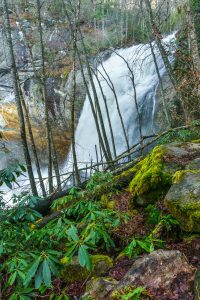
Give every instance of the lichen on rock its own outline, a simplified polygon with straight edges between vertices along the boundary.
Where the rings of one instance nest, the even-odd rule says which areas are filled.
[[[179,181],[172,185],[172,186],[167,194],[164,202],[166,206],[174,217],[176,217],[179,222],[182,229],[186,231],[196,232],[200,232],[200,173],[198,172],[193,173],[189,172],[185,172],[181,177]]]

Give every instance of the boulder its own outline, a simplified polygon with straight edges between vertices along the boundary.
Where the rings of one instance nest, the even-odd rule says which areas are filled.
[[[177,172],[174,176],[175,182],[171,187],[166,196],[164,201],[166,206],[171,213],[180,223],[181,228],[185,231],[194,232],[200,232],[200,172],[197,170],[185,170],[181,172]]]
[[[155,292],[158,296],[159,291],[162,291],[163,295],[165,295],[169,298],[161,298],[162,299],[172,299],[171,296],[168,297],[168,293],[173,293],[172,287],[174,283],[174,280],[180,276],[186,276],[190,283],[194,280],[194,269],[189,264],[185,256],[179,251],[169,251],[159,250],[153,252],[150,254],[136,260],[130,269],[119,283],[115,288],[111,295],[111,299],[120,299],[119,295],[123,295],[123,291],[129,290],[131,286],[133,290],[136,287],[141,286],[153,293]],[[186,285],[185,292],[186,292],[188,287]],[[181,298],[172,298],[175,299],[183,299]],[[183,298],[186,299],[191,299],[189,298]]]
[[[163,199],[172,184],[172,178],[175,172],[179,170],[184,170],[187,164],[192,160],[200,158],[200,144],[196,143],[188,143],[176,142],[164,145],[158,146],[153,149],[149,155],[148,155],[131,169],[133,177],[129,185],[129,189],[132,194],[134,203],[141,206],[145,206],[149,204],[149,203],[153,203],[159,199]],[[123,177],[123,173],[119,176]]]
[[[186,165],[186,169],[189,170],[200,170],[200,158],[197,158],[193,160]]]
[[[100,255],[93,255],[91,256],[92,264],[93,268],[91,273],[85,268],[81,267],[78,260],[78,257],[74,257],[71,263],[66,265],[63,272],[62,273],[62,277],[67,283],[82,282],[84,281],[91,276],[96,276],[96,277],[105,275],[108,271],[113,265],[113,259],[106,255],[102,255],[98,254]]]
[[[109,277],[104,277],[100,278],[93,278],[87,283],[86,288],[86,292],[82,297],[81,299],[84,300],[105,300],[107,295],[115,288],[118,283],[119,282],[114,279]]]

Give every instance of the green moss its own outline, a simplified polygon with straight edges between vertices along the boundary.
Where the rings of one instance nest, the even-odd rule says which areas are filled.
[[[113,259],[106,255],[97,254],[99,255],[95,255],[91,256],[92,263],[93,267],[92,273],[96,276],[100,276],[105,274],[112,266],[113,268]]]
[[[101,196],[101,201],[102,207],[105,207],[103,208],[114,210],[115,208],[116,203],[114,199],[113,201],[113,193],[111,192],[112,193],[104,194]]]
[[[131,292],[132,290],[133,292],[133,287],[129,286],[126,287],[119,290],[116,290],[112,292],[110,298],[114,300],[117,300],[122,298],[122,296],[124,296]]]
[[[185,236],[183,239],[183,241],[187,243],[189,243],[194,242],[192,241],[198,238],[199,239],[200,238],[200,234],[191,234],[193,235]]]
[[[182,228],[184,230],[188,232],[199,232],[200,230],[200,203],[194,200],[198,198],[198,197],[191,193],[190,194],[190,202],[182,204],[181,204],[180,200],[177,200],[170,203],[167,203],[167,207],[170,211],[172,215],[176,217],[179,221]]]
[[[171,175],[165,171],[164,166],[163,160],[165,152],[163,146],[157,146],[147,157],[137,164],[134,168],[135,174],[134,178],[130,182],[129,188],[135,198],[140,197],[145,195],[145,198],[153,200],[157,200],[160,196],[164,189],[170,185],[172,181],[171,179]]]
[[[140,299],[141,296],[149,296],[149,294],[145,289],[145,288],[141,286],[134,288],[134,287],[130,285],[131,286],[126,286],[123,288],[119,290],[114,290],[111,294],[110,299],[116,300],[125,299]]]
[[[71,263],[64,267],[64,269],[61,274],[61,279],[69,284],[76,282],[83,282],[87,279],[90,274],[88,270],[86,268],[82,268],[79,263],[77,258],[74,258],[72,262],[73,263]]]
[[[173,183],[177,183],[181,181],[183,177],[186,173],[191,173],[196,174],[200,171],[194,170],[179,170],[181,171],[177,171],[173,176]]]
[[[200,143],[200,139],[195,139],[197,140],[192,140],[192,144],[193,143],[199,144]]]
[[[68,283],[81,282],[85,281],[90,275],[93,276],[100,276],[105,274],[113,265],[113,259],[108,256],[98,254],[100,255],[93,255],[92,254],[91,259],[93,267],[91,274],[86,268],[82,268],[79,263],[77,257],[74,257],[71,263],[66,265],[65,268],[62,273],[62,279]]]

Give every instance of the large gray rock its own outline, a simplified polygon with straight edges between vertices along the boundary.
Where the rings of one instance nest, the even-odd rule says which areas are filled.
[[[166,296],[171,293],[171,286],[175,278],[176,278],[180,275],[189,275],[191,281],[194,279],[194,269],[189,265],[185,256],[179,251],[169,251],[159,250],[136,260],[128,272],[125,276],[120,282],[112,293],[111,299],[119,299],[114,296],[128,288],[133,287],[142,286],[148,289],[156,291],[162,291]],[[162,298],[165,299],[173,299],[169,296],[168,298]],[[175,299],[181,299],[179,298],[172,298]],[[183,298],[186,299],[191,299],[189,298]]]
[[[175,182],[170,189],[165,198],[165,204],[173,216],[177,218],[183,230],[188,231],[196,232],[200,232],[200,174],[199,170],[187,170],[183,171],[180,171],[175,174],[174,178]]]

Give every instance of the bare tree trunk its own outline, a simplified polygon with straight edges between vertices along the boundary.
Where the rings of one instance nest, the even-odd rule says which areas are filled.
[[[93,73],[96,78],[102,95],[104,102],[106,110],[106,113],[108,121],[110,132],[113,149],[113,152],[116,159],[117,154],[116,153],[116,149],[115,145],[114,136],[112,128],[112,126],[110,118],[109,111],[107,103],[107,100],[102,88],[98,75],[94,70]]]
[[[44,184],[41,171],[39,160],[37,153],[37,151],[34,139],[32,128],[30,120],[30,117],[28,109],[26,105],[22,91],[21,92],[21,100],[24,112],[24,114],[28,130],[31,144],[31,147],[34,159],[37,172],[39,180],[40,186],[42,193],[43,197],[46,197],[46,193]]]
[[[112,160],[112,156],[106,132],[102,115],[101,108],[99,104],[98,96],[96,90],[94,82],[90,65],[84,41],[80,27],[78,29],[79,31],[82,44],[86,61],[86,67],[88,72],[89,78],[92,88],[94,99],[97,110],[100,123],[101,127],[102,133],[104,140],[107,153],[108,156],[110,161]]]
[[[82,76],[87,93],[91,108],[95,123],[100,142],[106,161],[111,161],[111,155],[109,147],[108,141],[105,134],[105,130],[101,113],[100,108],[99,111],[99,117],[102,129],[102,131],[104,139],[102,137],[101,132],[98,121],[98,118],[95,112],[95,110],[92,97],[91,96],[88,86],[87,80],[86,80],[83,68],[83,66],[80,54],[78,47],[76,42],[75,48],[76,46],[76,51],[80,65],[81,71]],[[81,32],[79,26],[78,28],[76,27],[80,25],[79,24],[75,24],[76,28],[74,28],[74,24],[72,23],[71,18],[67,9],[65,9],[66,14],[70,27],[71,32],[73,37],[73,34],[74,30],[79,30],[79,31],[81,35],[81,41],[84,47],[84,51],[86,52],[85,46],[83,40]],[[86,63],[88,73],[90,78],[94,96],[95,100],[95,104],[99,107],[98,103],[98,99],[92,78],[92,74],[90,69],[89,62],[86,54],[87,65]],[[73,6],[70,1],[71,8],[72,6],[72,12],[73,10]],[[104,144],[105,141],[105,146]]]
[[[113,52],[121,58],[125,63],[130,73],[131,81],[133,86],[134,94],[134,100],[137,114],[139,129],[140,139],[142,144],[143,139],[142,132],[142,124],[141,115],[139,111],[139,107],[137,99],[137,93],[135,83],[135,76],[133,71],[129,64],[124,57],[120,55],[117,51],[113,50]]]
[[[173,71],[172,67],[169,61],[168,56],[164,47],[161,40],[160,35],[159,29],[155,22],[153,13],[150,1],[148,0],[144,0],[146,4],[147,9],[149,14],[150,20],[151,25],[156,42],[166,68],[171,81],[175,89],[176,91],[177,89],[177,85],[175,77],[174,79]]]
[[[52,168],[52,155],[51,140],[50,131],[51,131],[50,127],[49,113],[48,109],[47,96],[46,85],[45,58],[44,49],[43,38],[43,34],[41,22],[41,10],[40,12],[41,7],[40,0],[36,0],[37,8],[38,28],[40,39],[41,58],[42,66],[42,74],[43,94],[45,109],[45,115],[46,135],[47,145],[48,165],[48,173],[49,189],[49,193],[53,193],[53,187]]]
[[[60,176],[59,167],[58,160],[57,156],[56,149],[53,137],[52,131],[52,129],[50,133],[51,137],[52,153],[52,162],[54,167],[56,178],[57,183],[57,187],[58,191],[61,191],[61,183]]]
[[[166,119],[169,126],[171,125],[171,124],[167,108],[167,106],[164,90],[162,80],[159,69],[154,51],[152,44],[152,43],[153,42],[149,41],[150,46],[155,66],[159,81],[159,83],[161,87],[162,98],[163,102],[163,106],[165,114]]]
[[[101,65],[105,74],[106,74],[107,80],[105,77],[98,69],[98,71],[105,80],[112,91],[115,99],[117,109],[121,124],[125,140],[127,147],[128,151],[129,149],[130,148],[128,139],[125,127],[123,120],[123,119],[120,109],[117,96],[114,85],[108,74],[103,65],[101,61]]]
[[[6,36],[8,44],[11,72],[13,84],[13,86],[15,98],[18,114],[20,126],[20,132],[24,155],[30,182],[31,188],[33,195],[38,195],[37,188],[35,182],[32,166],[31,159],[29,151],[27,142],[25,124],[24,119],[23,110],[20,97],[20,92],[16,64],[15,59],[12,40],[10,23],[9,14],[8,8],[6,0],[3,0],[3,7],[5,16],[6,28]]]
[[[76,55],[77,35],[77,27],[75,27],[72,33],[73,43],[73,92],[71,102],[71,139],[72,147],[73,163],[75,175],[76,184],[79,185],[81,183],[79,174],[77,158],[76,151],[75,131],[75,112],[76,92]],[[75,24],[79,21],[80,9],[80,2],[79,0],[76,6],[75,4],[74,13],[74,24]]]
[[[77,48],[77,54],[79,61],[81,69],[82,79],[83,77],[84,84],[86,88],[87,93],[91,108],[95,123],[97,131],[97,132],[102,150],[104,154],[106,161],[110,161],[108,156],[107,153],[104,143],[101,133],[101,132],[97,116],[95,112],[95,108],[93,102],[88,86],[85,76],[82,63],[80,56],[79,50]]]

